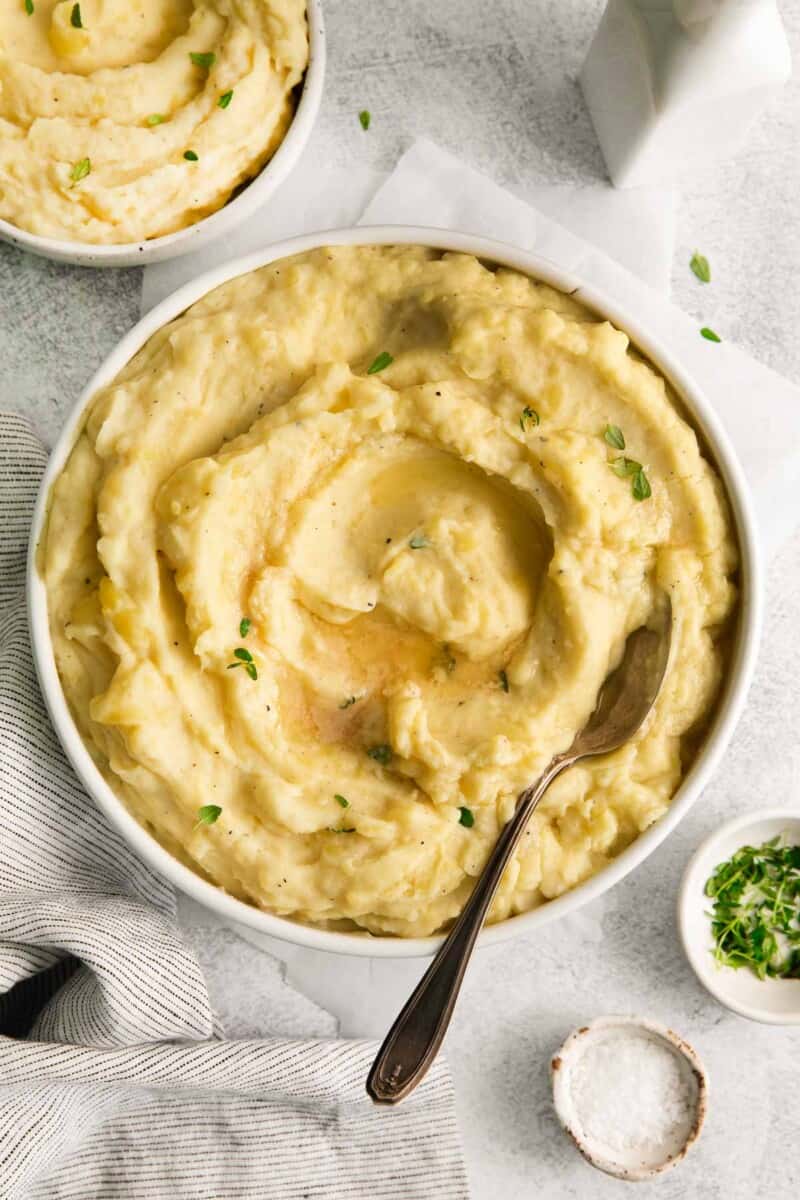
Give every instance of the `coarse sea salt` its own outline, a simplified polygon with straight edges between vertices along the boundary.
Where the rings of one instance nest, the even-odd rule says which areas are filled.
[[[697,1104],[697,1083],[689,1063],[665,1041],[636,1026],[622,1026],[599,1038],[588,1038],[570,1073],[570,1087],[575,1123],[586,1140],[614,1154],[639,1149],[671,1156],[685,1145],[693,1126]]]

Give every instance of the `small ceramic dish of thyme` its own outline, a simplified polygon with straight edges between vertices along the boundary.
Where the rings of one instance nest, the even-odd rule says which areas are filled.
[[[701,844],[686,867],[678,898],[678,922],[684,949],[691,965],[703,985],[723,1005],[749,1019],[775,1024],[800,1024],[800,810],[769,809],[741,816],[725,824]]]

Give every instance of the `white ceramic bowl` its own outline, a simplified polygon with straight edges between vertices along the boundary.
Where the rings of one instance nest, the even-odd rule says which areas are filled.
[[[757,846],[782,833],[800,846],[800,812],[796,809],[770,809],[750,813],[727,822],[702,843],[687,865],[678,896],[678,921],[682,943],[688,959],[699,980],[720,1003],[744,1017],[769,1024],[800,1024],[800,979],[759,979],[746,968],[734,969],[717,965],[712,954],[714,945],[709,914],[713,903],[704,893],[705,884],[717,866],[745,845]]]
[[[200,249],[236,227],[263,205],[285,179],[299,158],[309,140],[321,102],[325,70],[326,46],[321,0],[307,0],[307,16],[309,31],[309,58],[296,111],[285,137],[271,159],[244,189],[220,209],[189,227],[166,235],[138,242],[104,245],[49,238],[28,232],[0,218],[0,239],[42,257],[86,267],[114,267],[141,266],[175,257]]]
[[[631,1016],[607,1016],[597,1018],[571,1033],[551,1060],[550,1067],[554,1106],[563,1128],[585,1159],[593,1166],[611,1175],[630,1181],[648,1180],[676,1166],[686,1155],[699,1136],[705,1120],[708,1104],[708,1078],[704,1067],[695,1050],[672,1030],[647,1018]],[[619,1148],[608,1145],[584,1126],[581,1115],[581,1106],[575,1095],[575,1078],[586,1050],[608,1048],[615,1055],[621,1041],[634,1045],[638,1042],[656,1043],[672,1054],[687,1095],[686,1122],[676,1128],[669,1129],[660,1145],[644,1142]]]
[[[441,937],[399,939],[317,929],[261,911],[227,894],[173,858],[129,813],[96,768],[71,718],[58,677],[48,625],[46,591],[36,568],[35,549],[42,531],[50,488],[65,464],[91,396],[111,381],[152,334],[212,289],[237,276],[287,256],[330,244],[420,244],[472,254],[531,275],[562,291],[576,293],[582,302],[626,331],[637,346],[671,380],[706,443],[727,488],[742,557],[739,626],[724,690],[708,735],[696,759],[665,814],[601,872],[569,892],[532,911],[486,928],[481,934],[481,944],[491,944],[534,929],[595,899],[644,860],[679,822],[703,789],[724,751],[743,707],[756,656],[761,621],[761,580],[752,507],[741,469],[727,438],[707,400],[665,348],[651,339],[633,314],[547,260],[496,241],[463,234],[425,228],[387,226],[316,233],[284,241],[213,270],[179,289],[149,312],[117,346],[86,386],[55,446],[43,480],[33,522],[28,567],[28,601],[33,652],[43,694],[59,738],[78,776],[110,821],[146,861],[186,893],[224,917],[290,942],[332,952],[379,957],[409,957],[433,954]]]

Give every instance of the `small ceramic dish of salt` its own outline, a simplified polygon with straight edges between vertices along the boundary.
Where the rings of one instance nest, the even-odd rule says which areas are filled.
[[[604,1172],[632,1182],[649,1179],[679,1163],[700,1134],[707,1108],[708,1083],[705,1070],[694,1049],[667,1027],[643,1018],[606,1015],[572,1032],[550,1062],[555,1109],[565,1130],[587,1162]]]

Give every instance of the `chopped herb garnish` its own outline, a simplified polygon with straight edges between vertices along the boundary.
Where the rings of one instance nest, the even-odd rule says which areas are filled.
[[[632,484],[632,494],[635,500],[642,501],[650,497],[652,493],[649,481],[643,469],[640,468],[633,477]]]
[[[470,828],[474,826],[475,818],[471,810],[467,807],[463,806],[459,808],[459,823],[466,828]]]
[[[164,115],[159,113],[152,113],[145,119],[148,126],[157,126],[165,121]]]
[[[356,832],[356,829],[353,827],[343,828],[339,828],[329,827],[327,831],[331,833],[338,834],[351,834]]]
[[[344,710],[355,704],[357,701],[357,697],[354,695],[350,695],[352,696],[347,697],[343,702],[339,704],[339,709]]]
[[[417,550],[430,547],[432,543],[430,541],[424,534],[414,534],[409,540],[408,545],[413,550]]]
[[[718,343],[720,343],[721,339],[713,330],[708,327],[701,327],[700,332],[701,336],[707,340]]]
[[[70,23],[72,27],[80,29],[83,28],[81,14],[80,5],[79,3],[75,3],[72,8],[70,18]]]
[[[233,97],[233,90],[231,89],[220,95],[217,102],[218,107],[225,109],[229,106]]]
[[[695,251],[690,261],[690,268],[697,278],[702,282],[709,283],[711,279],[710,265],[707,258]]]
[[[502,669],[498,672],[498,676],[503,692],[508,693],[510,689],[506,670]]]
[[[519,419],[520,427],[524,432],[529,425],[536,428],[540,423],[540,417],[537,411],[528,406],[525,406]]]
[[[388,352],[384,351],[379,354],[373,361],[367,370],[367,374],[371,375],[382,371],[392,364],[394,359]]]
[[[24,0],[24,7],[26,12],[29,16],[34,14],[34,5],[33,0]]]
[[[246,648],[240,647],[234,649],[233,654],[237,661],[228,664],[226,669],[229,670],[244,666],[249,677],[253,680],[257,680],[258,677],[257,668],[252,655]]]
[[[335,801],[343,808],[349,808],[349,801],[342,795],[337,793],[334,796]]]
[[[625,457],[618,457],[612,461],[609,465],[614,474],[621,478],[635,475],[642,470],[642,465],[635,460]]]
[[[91,161],[88,156],[74,164],[70,173],[70,177],[75,184],[89,175],[91,171]]]
[[[369,748],[367,751],[368,756],[385,767],[392,759],[392,751],[391,746],[384,744],[379,744]]]
[[[635,500],[642,501],[650,497],[652,493],[650,484],[641,463],[625,456],[621,456],[612,460],[608,465],[615,475],[621,478],[632,478],[631,491]],[[606,440],[609,441],[608,432],[606,432]]]
[[[252,623],[250,618],[245,617],[241,619],[239,627],[240,637],[246,638],[250,630]]]
[[[745,845],[729,859],[717,866],[705,886],[705,894],[713,900],[711,919],[715,946],[713,953],[718,964],[734,968],[747,967],[762,980],[768,977],[800,979],[800,846],[783,844],[779,836],[758,847]]]
[[[615,449],[624,450],[626,445],[624,436],[620,428],[616,425],[608,424],[605,428],[603,435],[606,443]]]
[[[365,131],[369,129],[371,121],[371,113],[367,110],[362,110],[359,114],[359,119],[362,129]]]
[[[204,69],[210,69],[214,64],[216,60],[216,54],[213,52],[189,52],[189,56],[193,64]]]
[[[194,828],[196,829],[201,825],[210,825],[214,824],[222,813],[222,808],[217,805],[206,805],[199,808],[198,813],[198,819]]]
[[[184,152],[183,156],[185,160],[193,162],[198,162],[198,157],[197,153],[192,150],[188,150]]]

